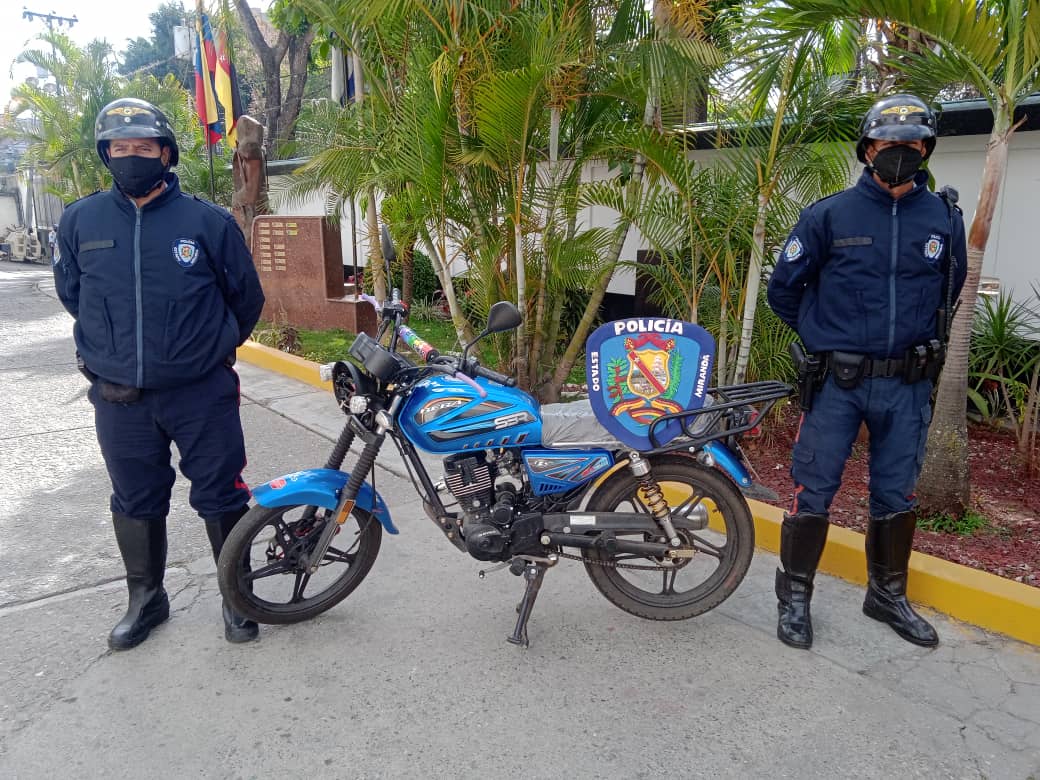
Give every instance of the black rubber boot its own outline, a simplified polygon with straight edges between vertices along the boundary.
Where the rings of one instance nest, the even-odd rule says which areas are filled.
[[[127,612],[110,633],[108,643],[112,650],[125,650],[135,647],[148,637],[151,630],[169,618],[169,599],[163,587],[167,548],[165,518],[139,519],[113,512],[113,526],[125,569],[129,600]]]
[[[898,635],[907,641],[925,647],[938,646],[938,636],[934,628],[913,610],[906,597],[908,566],[916,524],[916,519],[912,512],[903,512],[870,519],[866,537],[866,552],[868,568],[868,586],[863,607],[864,614],[889,625]]]
[[[794,648],[807,649],[812,646],[813,638],[810,610],[814,576],[825,545],[829,524],[826,515],[801,513],[786,516],[782,524],[780,557],[783,568],[776,571],[775,589],[778,600],[778,617],[777,636],[784,643]]]
[[[234,612],[226,602],[222,601],[222,612],[225,629],[225,637],[228,642],[235,643],[243,643],[257,639],[259,634],[258,624]],[[219,556],[225,540],[240,518],[248,511],[248,507],[243,507],[240,511],[226,513],[215,518],[205,520],[206,528],[215,560],[219,561]]]

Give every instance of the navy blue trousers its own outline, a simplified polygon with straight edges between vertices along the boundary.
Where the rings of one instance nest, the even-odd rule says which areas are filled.
[[[866,423],[870,436],[869,471],[870,515],[878,517],[911,509],[915,505],[914,491],[924,458],[931,413],[930,398],[932,383],[924,380],[908,386],[899,378],[866,378],[856,389],[844,390],[835,384],[832,376],[828,376],[821,391],[816,394],[811,411],[803,415],[793,453],[791,472],[795,485],[794,513],[828,514],[831,502],[840,485],[843,471],[862,423]]]
[[[180,456],[180,470],[191,483],[189,498],[191,505],[204,520],[218,521],[223,514],[241,510],[249,502],[250,492],[240,476],[246,462],[244,440],[239,411],[240,400],[238,376],[232,368],[220,366],[202,378],[184,386],[160,390],[143,390],[140,400],[131,404],[111,403],[100,398],[97,382],[91,387],[89,397],[95,408],[96,433],[112,484],[111,511],[139,519],[165,518],[169,512],[171,490],[177,475],[171,465],[171,442],[176,443]]]

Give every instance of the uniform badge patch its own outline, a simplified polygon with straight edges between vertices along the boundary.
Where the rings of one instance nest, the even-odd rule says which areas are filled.
[[[936,260],[941,256],[944,245],[943,237],[936,234],[931,234],[924,247],[924,257],[929,260]]]
[[[797,236],[793,236],[789,241],[784,251],[784,259],[788,262],[794,262],[802,256],[804,249],[802,244]]]
[[[199,253],[199,246],[193,239],[180,239],[174,243],[173,248],[174,257],[178,264],[184,268],[188,268],[194,265],[197,260]]]

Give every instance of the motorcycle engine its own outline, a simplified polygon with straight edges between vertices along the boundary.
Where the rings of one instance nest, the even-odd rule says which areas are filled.
[[[462,509],[465,519],[463,533],[468,552],[476,559],[486,561],[506,560],[509,556],[510,528],[513,521],[517,493],[515,487],[508,483],[501,485],[497,491],[494,483],[495,467],[489,463],[483,451],[448,457],[445,461],[445,482]]]

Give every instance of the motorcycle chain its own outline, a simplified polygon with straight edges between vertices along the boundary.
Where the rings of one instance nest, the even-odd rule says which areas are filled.
[[[619,563],[615,561],[608,561],[586,558],[580,555],[569,554],[560,550],[557,554],[562,558],[580,561],[608,568],[635,570],[660,571],[669,568],[658,565],[643,565]]]

